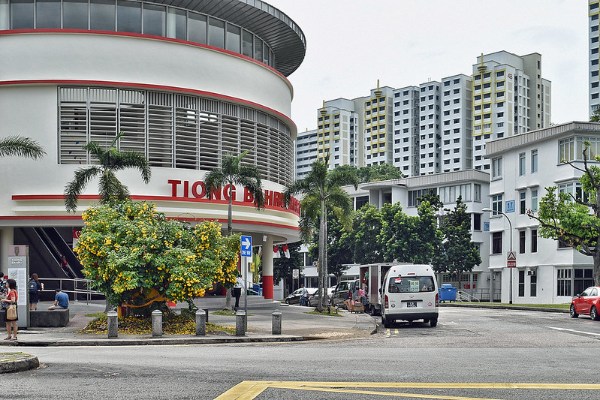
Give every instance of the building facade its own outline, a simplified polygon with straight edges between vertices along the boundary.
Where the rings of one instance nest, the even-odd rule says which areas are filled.
[[[406,214],[412,216],[418,215],[418,207],[421,197],[427,194],[437,194],[446,209],[453,209],[459,196],[467,207],[467,211],[471,216],[471,232],[472,242],[476,243],[480,252],[482,263],[474,267],[472,272],[462,276],[458,282],[457,277],[451,277],[446,274],[440,274],[439,283],[453,283],[458,288],[479,299],[496,301],[500,300],[500,280],[496,281],[492,272],[488,267],[489,251],[489,214],[484,211],[488,204],[489,175],[485,172],[474,170],[425,175],[364,184],[359,185],[358,190],[350,186],[343,188],[353,199],[355,210],[366,204],[371,204],[379,208],[386,204],[392,204],[399,203]],[[439,217],[443,218],[442,212]]]
[[[295,179],[297,180],[305,178],[310,171],[313,162],[317,160],[317,129],[313,130],[307,130],[304,132],[299,132],[296,138],[295,145]]]
[[[492,211],[490,222],[490,250],[489,261],[490,269],[502,277],[502,302],[527,303],[568,303],[574,295],[593,285],[593,260],[574,249],[563,245],[557,241],[539,237],[539,223],[527,215],[528,210],[537,212],[540,200],[546,195],[545,187],[556,186],[558,191],[581,196],[581,187],[579,182],[582,172],[561,161],[571,161],[581,165],[583,142],[589,141],[595,155],[600,148],[600,123],[572,122],[530,132],[526,135],[514,136],[493,141],[488,143],[486,157],[491,163],[493,173],[490,184],[490,203]],[[516,268],[506,269],[508,254],[511,250],[516,256]]]
[[[386,163],[394,165],[407,177],[473,169],[489,171],[490,167],[485,158],[485,146],[488,141],[550,126],[551,83],[541,76],[541,56],[536,53],[520,56],[504,51],[479,56],[471,75],[459,74],[445,77],[440,82],[432,81],[396,89],[378,84],[365,98],[327,100],[318,112],[318,135],[317,150],[319,158],[330,154],[330,168],[341,165],[368,166]],[[351,123],[344,128],[343,114]]]
[[[590,115],[594,114],[600,105],[600,88],[599,65],[599,23],[600,1],[596,0],[589,0],[588,10],[589,16],[589,108]]]
[[[126,171],[118,176],[129,187],[133,199],[153,201],[169,217],[191,220],[227,220],[227,202],[222,193],[207,199],[203,179],[206,172],[220,167],[224,155],[248,152],[245,162],[255,165],[262,174],[267,203],[265,211],[257,211],[240,186],[235,191],[233,230],[254,236],[254,244],[270,246],[274,243],[298,240],[298,209],[283,207],[280,191],[293,179],[295,126],[290,117],[293,88],[286,77],[298,68],[305,56],[306,44],[302,30],[284,13],[262,1],[221,0],[216,8],[213,1],[151,1],[92,0],[86,1],[0,0],[0,138],[14,135],[27,136],[39,142],[48,154],[41,161],[1,158],[0,197],[1,270],[6,271],[7,249],[12,244],[26,244],[39,251],[35,263],[46,268],[40,276],[53,274],[56,254],[44,250],[35,228],[55,229],[59,235],[54,244],[57,248],[71,243],[70,229],[82,226],[80,211],[97,202],[97,189],[92,181],[80,200],[77,214],[66,214],[62,190],[79,166],[94,163],[82,146],[92,141],[109,146],[120,132],[122,136],[116,144],[119,149],[136,151],[146,156],[152,168],[152,181],[145,186],[133,172]],[[265,297],[272,296],[272,261],[263,259]]]

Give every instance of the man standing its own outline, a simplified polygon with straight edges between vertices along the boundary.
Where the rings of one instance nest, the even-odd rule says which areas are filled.
[[[242,290],[242,289],[245,285],[244,286],[244,281],[240,274],[239,273],[237,278],[233,289],[233,293],[235,297],[235,301],[234,312],[235,310],[236,312],[239,307],[239,302]]]
[[[308,306],[308,291],[305,287],[303,283],[301,286],[302,292],[301,291],[300,305],[303,306]]]
[[[69,303],[68,295],[65,293],[60,290],[62,289],[55,289],[56,294],[55,295],[55,300],[53,304],[49,308],[49,310],[53,310],[57,308],[62,309],[68,309]]]

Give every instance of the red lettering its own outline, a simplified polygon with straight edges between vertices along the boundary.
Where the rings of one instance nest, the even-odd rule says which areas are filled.
[[[268,206],[272,206],[274,202],[274,192],[269,190],[265,190],[265,205]]]
[[[184,198],[188,198],[189,196],[189,181],[183,181],[183,196]]]
[[[244,193],[243,202],[248,203],[253,203],[254,201],[254,196],[252,192],[247,188],[244,188]]]
[[[273,206],[276,207],[283,207],[283,197],[282,193],[278,192],[274,192],[274,197]]]
[[[210,199],[213,200],[221,200],[221,192],[220,188],[213,188],[210,192]]]
[[[182,183],[181,182],[180,180],[168,180],[168,184],[171,184],[171,196],[173,197],[177,197],[177,186]]]
[[[230,184],[228,186],[227,184],[223,190],[223,194],[224,200],[229,201],[231,195],[232,200],[235,201],[236,199],[236,187]]]
[[[197,181],[192,184],[191,190],[193,198],[202,198],[206,196],[206,186],[204,182],[200,181]],[[200,191],[198,191],[198,188],[200,188]]]

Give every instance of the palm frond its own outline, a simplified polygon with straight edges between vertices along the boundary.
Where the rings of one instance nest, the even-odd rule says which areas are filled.
[[[9,156],[14,156],[31,158],[36,159],[43,157],[46,153],[40,145],[35,141],[27,137],[12,136],[14,137],[8,137],[0,140],[0,157]]]
[[[95,166],[85,168],[80,168],[75,171],[74,179],[66,185],[64,193],[65,197],[65,204],[67,212],[72,212],[76,211],[78,198],[81,193],[92,178],[102,173],[102,168]]]
[[[121,201],[126,200],[129,196],[129,191],[127,187],[119,181],[113,171],[109,170],[105,170],[103,174],[100,176],[99,185],[99,191],[100,199],[101,203],[108,203],[116,201]]]
[[[128,168],[137,168],[140,172],[144,183],[148,184],[151,176],[151,169],[149,165],[148,161],[144,155],[140,153],[132,151],[125,151],[118,154],[115,164],[114,169],[117,170]]]

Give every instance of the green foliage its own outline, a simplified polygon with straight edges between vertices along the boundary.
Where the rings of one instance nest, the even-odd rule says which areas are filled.
[[[95,142],[89,142],[84,148],[93,158],[98,160],[99,165],[96,165],[77,169],[73,180],[66,185],[65,190],[65,205],[68,212],[72,212],[76,211],[78,198],[92,178],[99,176],[99,186],[98,190],[100,197],[100,203],[105,204],[123,201],[129,198],[129,192],[127,187],[119,181],[115,173],[118,171],[130,168],[135,168],[139,170],[145,183],[149,182],[151,173],[151,169],[144,155],[140,153],[129,151],[120,151],[117,147],[117,143],[125,134],[119,133],[108,148],[104,148]]]
[[[357,174],[361,183],[380,181],[394,179],[398,179],[402,178],[402,174],[398,168],[391,164],[386,163],[382,164],[375,165],[358,168]]]
[[[158,301],[167,299],[175,301],[188,301],[193,298],[204,295],[206,289],[211,288],[214,281],[231,286],[236,280],[239,243],[239,236],[222,237],[220,224],[213,222],[204,222],[192,227],[178,221],[166,219],[164,214],[156,212],[154,205],[143,202],[133,202],[128,200],[118,204],[103,205],[86,210],[82,216],[85,224],[75,250],[83,267],[84,275],[95,282],[97,289],[104,293],[112,304],[143,304],[154,298]]]
[[[288,249],[290,253],[290,258],[286,258],[281,252],[280,258],[273,258],[274,278],[275,282],[279,282],[280,279],[284,279],[292,277],[292,269],[300,269],[303,264],[302,256],[299,251],[301,244],[301,242],[288,243]],[[263,249],[263,251],[272,251],[272,249]]]
[[[434,258],[433,265],[436,272],[445,272],[457,274],[465,272],[471,271],[475,265],[479,265],[481,261],[480,253],[477,247],[471,240],[471,216],[466,210],[466,206],[459,197],[453,210],[445,209],[445,215],[441,218],[440,225],[440,229],[443,239],[438,251]]]
[[[374,205],[368,204],[356,211],[354,217],[352,233],[351,232],[352,240],[353,254],[355,263],[362,264],[383,262],[385,251],[379,240],[383,224],[382,218],[382,214]]]
[[[328,274],[327,263],[327,248],[326,244],[327,234],[327,216],[328,210],[333,210],[343,222],[344,216],[350,215],[352,211],[352,201],[347,194],[340,188],[345,185],[353,185],[356,189],[358,182],[355,172],[347,169],[328,170],[329,158],[313,162],[311,170],[305,179],[298,181],[287,187],[283,197],[288,205],[292,195],[299,193],[305,197],[301,200],[302,214],[300,228],[305,240],[310,238],[311,231],[318,222],[319,228],[319,289],[323,290],[325,279]],[[320,300],[319,309],[323,309],[323,296]]]
[[[7,137],[0,140],[0,157],[10,156],[25,157],[36,159],[43,157],[46,153],[38,143],[30,138],[14,136],[12,137]]]

